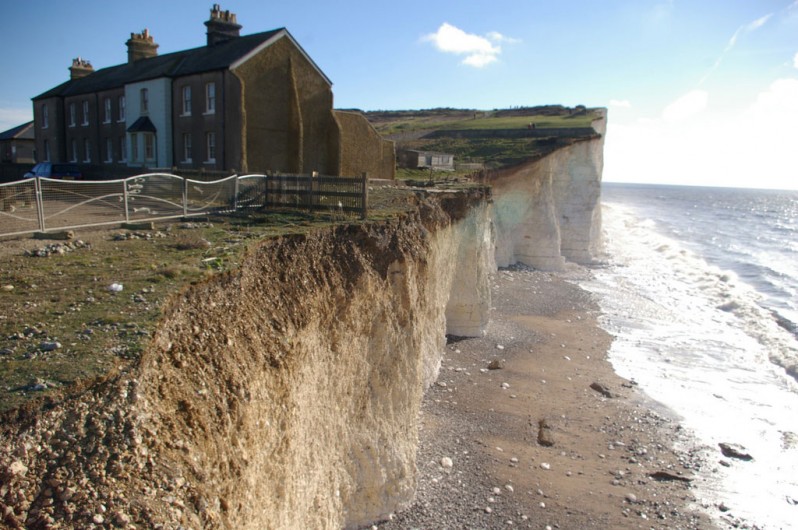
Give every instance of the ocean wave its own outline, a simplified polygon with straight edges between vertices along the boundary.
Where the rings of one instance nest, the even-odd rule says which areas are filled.
[[[710,324],[718,327],[718,333],[723,334],[724,326],[741,331],[761,345],[758,352],[747,352],[768,360],[790,373],[798,363],[798,327],[790,319],[771,308],[763,307],[763,295],[745,281],[754,278],[778,277],[781,273],[767,266],[750,263],[741,263],[738,271],[723,269],[706,261],[703,257],[677,240],[656,230],[657,223],[640,219],[634,209],[615,204],[605,207],[604,216],[606,246],[611,253],[609,264],[632,283],[630,288],[637,289],[640,295],[656,302],[676,319],[695,326],[697,330],[706,330]],[[771,284],[781,295],[786,294],[777,285]]]

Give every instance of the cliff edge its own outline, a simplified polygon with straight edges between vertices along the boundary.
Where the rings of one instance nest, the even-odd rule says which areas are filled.
[[[383,222],[332,227],[253,243],[235,270],[215,275],[187,287],[163,308],[162,319],[138,365],[33,413],[23,408],[0,426],[0,518],[10,528],[90,527],[94,526],[186,528],[358,528],[406,507],[415,494],[419,410],[424,391],[436,380],[447,335],[480,336],[486,329],[490,308],[490,276],[498,266],[520,263],[543,269],[561,269],[566,259],[589,263],[600,243],[599,189],[602,165],[603,130],[598,122],[596,138],[585,139],[545,157],[499,173],[489,189],[419,191],[416,211]]]

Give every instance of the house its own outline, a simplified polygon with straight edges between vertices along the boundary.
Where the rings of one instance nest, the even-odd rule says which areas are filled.
[[[363,115],[341,117],[333,108],[332,83],[285,28],[242,36],[235,15],[215,4],[206,23],[206,46],[160,55],[157,43],[147,29],[129,36],[127,63],[97,70],[83,57],[73,60],[68,81],[33,98],[36,144],[40,160],[99,165],[112,175],[114,168],[179,168],[240,172],[321,173],[331,175],[359,175],[366,171],[373,177],[394,178],[395,157],[393,143],[379,137]]]
[[[415,150],[404,150],[399,153],[398,158],[399,166],[414,169],[431,169],[439,171],[452,171],[455,169],[454,162],[454,154],[432,152]]]
[[[35,146],[33,122],[29,122],[0,133],[0,163],[13,163],[30,164],[35,161]]]

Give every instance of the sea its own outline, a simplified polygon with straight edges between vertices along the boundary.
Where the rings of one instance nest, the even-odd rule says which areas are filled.
[[[692,489],[699,505],[723,527],[770,529],[798,528],[798,191],[787,191],[604,183],[602,189],[603,260],[583,286],[596,294],[602,309],[602,326],[615,337],[609,357],[618,374],[636,382],[647,394],[671,411],[705,449],[707,461]],[[736,444],[751,460],[726,457],[721,453],[720,443]]]

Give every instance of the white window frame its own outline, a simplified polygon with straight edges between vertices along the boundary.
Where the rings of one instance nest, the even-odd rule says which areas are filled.
[[[142,88],[140,91],[140,110],[141,114],[148,114],[149,110],[149,93],[148,88]]]
[[[75,127],[76,125],[76,106],[74,102],[69,103],[69,127]]]
[[[107,124],[112,122],[112,108],[111,99],[107,96],[104,100],[104,116],[103,123]]]
[[[211,164],[216,162],[216,137],[215,132],[210,131],[205,133],[206,145],[206,158],[205,163]]]
[[[192,154],[192,137],[191,133],[183,133],[183,158],[182,162],[186,163],[190,163],[193,161]]]
[[[182,112],[181,116],[189,116],[192,114],[191,110],[192,96],[191,85],[186,85],[182,87]]]
[[[205,84],[205,114],[215,114],[216,106],[216,82],[210,82]]]
[[[88,100],[84,100],[83,102],[82,100],[82,119],[81,126],[88,126],[89,124],[89,102]]]
[[[118,122],[125,122],[126,118],[126,99],[124,95],[121,95],[118,99],[118,107],[119,115]]]
[[[43,103],[42,108],[42,129],[47,129],[49,126],[49,114],[48,105]]]

